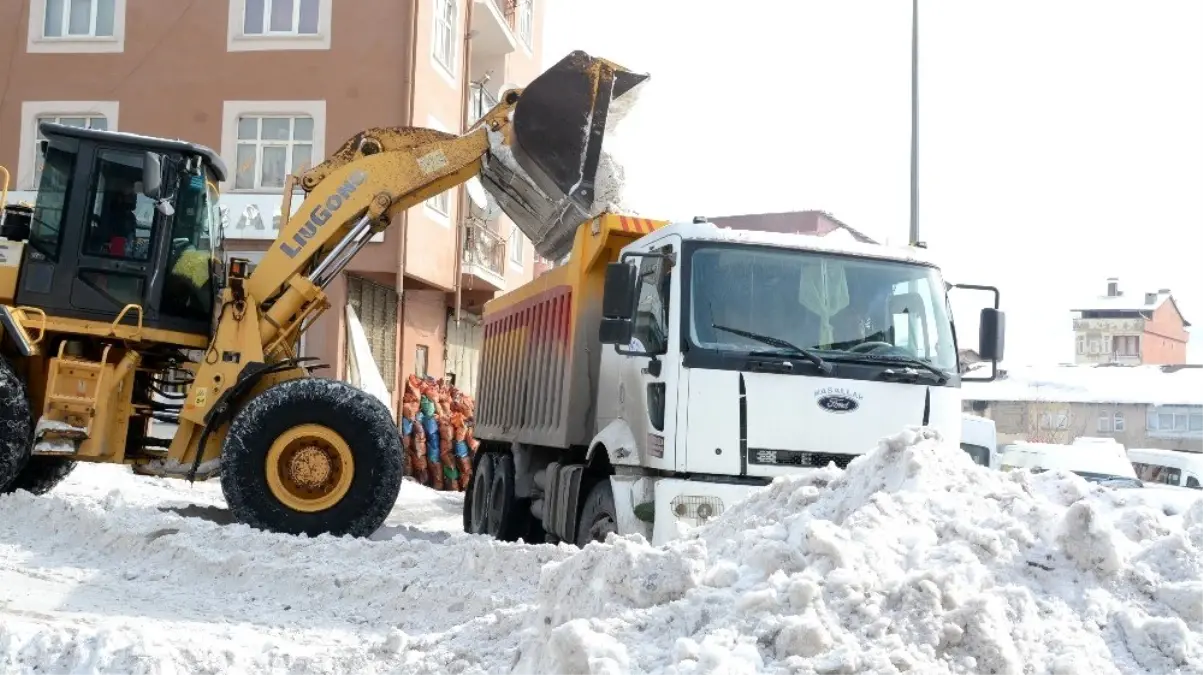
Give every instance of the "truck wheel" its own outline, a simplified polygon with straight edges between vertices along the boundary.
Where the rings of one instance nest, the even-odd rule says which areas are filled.
[[[583,547],[593,541],[604,542],[609,532],[617,533],[617,519],[611,483],[608,476],[599,481],[590,490],[583,507],[577,531],[577,545]]]
[[[492,453],[479,451],[474,459],[474,464],[469,483],[465,492],[464,507],[464,531],[473,534],[487,534],[488,520],[489,495],[492,484],[494,470],[494,457]]]
[[[12,491],[24,490],[36,495],[42,495],[48,493],[70,474],[76,467],[76,461],[64,457],[46,456],[32,456],[13,484]]]
[[[5,359],[0,358],[0,494],[8,493],[18,488],[16,484],[29,461],[32,447],[33,431],[33,424],[30,406],[25,385]]]
[[[525,520],[517,509],[515,501],[515,467],[512,455],[505,453],[497,456],[494,463],[493,477],[489,493],[488,520],[488,534],[501,541],[517,541],[525,525]]]
[[[321,378],[304,378],[278,383],[253,399],[235,416],[223,445],[220,482],[230,510],[238,520],[258,529],[294,534],[367,537],[380,528],[396,501],[402,480],[403,458],[400,436],[389,410],[376,398],[343,382]]]

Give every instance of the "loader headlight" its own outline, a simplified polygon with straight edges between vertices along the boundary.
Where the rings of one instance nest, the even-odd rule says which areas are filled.
[[[677,519],[693,526],[701,525],[721,515],[725,509],[722,500],[717,497],[708,496],[680,495],[671,500],[670,504],[672,512]]]

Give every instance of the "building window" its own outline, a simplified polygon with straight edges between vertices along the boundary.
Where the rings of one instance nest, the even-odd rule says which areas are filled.
[[[229,0],[229,13],[227,31],[227,51],[330,50],[330,27],[332,16],[332,0]]]
[[[520,38],[527,47],[533,47],[534,21],[533,0],[517,0],[517,31]]]
[[[1097,431],[1103,433],[1108,433],[1112,431],[1112,416],[1110,412],[1100,412],[1097,423]]]
[[[522,266],[524,259],[524,243],[525,238],[520,229],[516,226],[512,229],[507,246],[510,252],[510,261],[517,266]]]
[[[458,16],[457,0],[434,0],[434,22],[432,34],[432,54],[434,59],[450,73],[454,75],[456,47],[455,39]]]
[[[40,115],[35,118],[34,169],[32,185],[36,187],[39,183],[45,158],[40,142],[46,138],[41,132],[40,127],[41,122],[57,123],[69,126],[102,130],[108,130],[108,119],[102,115],[73,115],[69,116],[51,115]]]
[[[260,191],[278,194],[289,174],[295,175],[322,161],[324,148],[326,105],[324,101],[224,101],[223,110],[221,154],[230,168],[230,178],[222,188],[249,192]]]
[[[1139,336],[1128,335],[1126,336],[1113,336],[1111,339],[1111,352],[1118,356],[1140,356],[1139,344],[1140,340]]]
[[[41,136],[38,125],[45,121],[56,122],[73,126],[112,130],[117,130],[119,102],[114,101],[23,101],[21,105],[21,130],[14,184],[9,189],[28,190],[38,190],[44,160],[40,146]]]
[[[27,40],[26,49],[32,53],[111,53],[124,51],[124,27],[127,0],[30,0],[29,7]]]
[[[450,209],[452,190],[449,189],[426,200],[425,206],[439,216],[438,220],[450,226]],[[431,115],[427,121],[427,127],[436,131],[449,133],[444,125],[438,120]]]
[[[1170,411],[1150,413],[1147,422],[1149,430],[1162,433],[1179,434],[1190,432],[1196,434],[1203,431],[1203,413],[1194,412],[1187,410]]]
[[[1116,411],[1113,417],[1113,428],[1115,432],[1123,432],[1125,428],[1124,412]]]
[[[115,0],[45,0],[42,36],[46,38],[82,38],[97,37],[110,38],[114,36],[115,13]]]
[[[416,345],[414,372],[420,378],[424,378],[428,376],[428,345]]]
[[[245,0],[242,29],[244,35],[318,35],[319,0]]]
[[[235,189],[249,189],[282,188],[288,173],[296,175],[312,167],[314,119],[307,116],[267,116],[247,115],[238,117],[235,183]]]
[[[1068,428],[1068,414],[1063,412],[1059,413],[1052,413],[1046,412],[1041,414],[1039,422],[1039,428],[1043,430],[1063,430]]]

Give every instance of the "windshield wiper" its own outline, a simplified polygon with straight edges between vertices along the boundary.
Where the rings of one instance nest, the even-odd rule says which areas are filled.
[[[783,339],[720,325],[712,324],[713,329],[729,333],[757,341],[804,358],[816,366],[822,374],[828,374],[832,372],[832,366],[812,351],[795,345]]]
[[[943,384],[949,380],[949,374],[937,367],[919,358],[900,354],[877,355],[861,354],[852,354],[848,355],[840,354],[840,359],[854,360],[864,362],[874,362],[904,364],[913,368],[920,368],[929,372],[937,377],[937,384]],[[885,371],[895,376],[904,374],[893,371]]]

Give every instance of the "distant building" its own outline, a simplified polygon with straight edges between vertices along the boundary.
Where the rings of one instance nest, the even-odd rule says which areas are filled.
[[[1073,309],[1073,325],[1075,336],[1075,364],[1161,365],[1186,363],[1189,322],[1183,317],[1169,289],[1127,296],[1119,287],[1118,278],[1107,279],[1107,293]]]
[[[1203,452],[1203,366],[1186,365],[1174,366],[1062,365],[1000,369],[999,378],[992,382],[963,382],[964,411],[994,419],[1000,444],[1021,440],[1036,442],[1071,443],[1078,437],[1110,437],[1129,448],[1157,448]],[[975,367],[989,369],[989,363]]]

